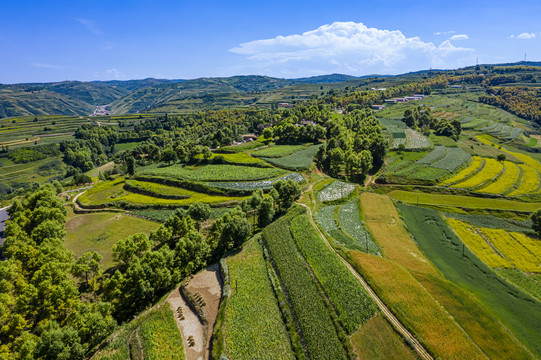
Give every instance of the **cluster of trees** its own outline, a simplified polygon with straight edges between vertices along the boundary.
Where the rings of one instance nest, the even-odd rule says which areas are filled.
[[[59,146],[56,144],[45,144],[47,145],[42,145],[31,147],[18,148],[14,150],[9,152],[8,157],[15,163],[26,163],[43,159],[48,158],[46,157],[56,156],[60,154]]]
[[[534,88],[516,87],[499,87],[497,88],[491,87],[486,90],[488,95],[479,97],[479,101],[491,105],[499,107],[527,120],[532,120],[541,126],[541,91]]]
[[[429,134],[431,128],[437,136],[442,136],[453,137],[457,139],[461,132],[461,122],[457,119],[452,120],[444,119],[438,119],[431,114],[431,109],[428,107],[420,106],[413,109],[409,109],[405,110],[402,120],[408,127],[418,129],[424,134]]]
[[[370,110],[366,109],[364,110],[355,110],[350,114],[346,114],[343,119],[338,118],[330,120],[325,124],[328,142],[320,147],[315,158],[316,164],[324,171],[336,177],[344,174],[353,179],[362,179],[374,167],[381,167],[386,153],[387,145],[387,141],[378,120],[374,117]]]
[[[280,144],[282,143],[316,142],[325,137],[325,128],[319,125],[309,124],[305,125],[301,125],[290,123],[287,119],[278,125],[264,129],[263,134],[264,138],[271,139],[278,136]]]
[[[55,194],[62,189],[55,185],[47,184],[20,200],[15,200],[9,211],[10,218],[5,231],[6,239],[2,249],[5,261],[0,262],[0,357],[16,359],[82,359],[88,349],[96,345],[115,328],[116,322],[111,315],[112,307],[107,303],[98,301],[92,302],[81,301],[77,280],[88,277],[91,272],[97,272],[95,264],[98,258],[90,256],[88,263],[91,269],[83,268],[83,260],[76,261],[74,255],[66,249],[63,243],[65,232],[66,211],[63,203]]]

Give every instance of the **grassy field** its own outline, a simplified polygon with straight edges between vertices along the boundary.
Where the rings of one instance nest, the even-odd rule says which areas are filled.
[[[184,349],[182,339],[175,320],[173,312],[168,303],[162,303],[155,308],[145,313],[124,326],[112,336],[109,340],[92,358],[98,360],[152,359],[177,360],[181,360],[185,359]]]
[[[353,333],[360,325],[371,317],[376,311],[375,305],[362,286],[333,252],[323,241],[308,219],[307,215],[298,215],[291,223],[290,228],[294,238],[306,260],[313,270],[318,278],[329,298],[337,309],[340,321],[349,334]]]
[[[267,274],[267,270],[262,251],[257,239],[252,239],[244,245],[243,251],[227,260],[229,271],[231,289],[225,312],[225,316],[222,330],[225,338],[224,354],[231,359],[251,359],[255,358],[294,359],[295,357],[291,349],[290,341],[269,279]]]
[[[428,273],[437,273],[433,267],[426,259],[402,224],[400,217],[390,197],[364,192],[361,195],[361,205],[366,221],[367,226],[381,248],[384,256],[391,260],[395,261],[399,264],[413,270]]]
[[[486,265],[466,248],[462,257],[462,243],[448,227],[442,217],[435,210],[405,205],[399,205],[402,216],[409,230],[414,236],[421,249],[447,279],[477,296],[481,303],[511,330],[520,340],[525,345],[538,356],[541,356],[541,343],[538,336],[541,332],[541,302],[536,301],[531,297],[522,293],[514,287],[504,282],[495,274]]]
[[[302,256],[298,251],[289,230],[289,224],[290,216],[285,216],[263,229],[263,237],[268,247],[284,287],[288,294],[291,305],[297,319],[308,354],[311,358],[322,359],[346,359],[347,355],[340,341],[328,308],[306,263]]]
[[[17,164],[6,158],[0,159],[0,183],[8,185],[14,186],[14,192],[17,188],[17,183],[39,182],[40,183],[44,182],[53,177],[63,175],[65,170],[65,166],[60,156],[57,156],[22,164]]]
[[[462,329],[421,284],[406,270],[395,262],[358,252],[352,251],[352,258],[361,266],[363,274],[370,283],[375,291],[399,318],[407,328],[413,331],[421,342],[423,342],[431,353],[442,359],[486,359],[485,355],[481,352]]]
[[[481,198],[468,196],[450,195],[443,195],[417,192],[413,192],[398,190],[388,193],[392,198],[409,204],[413,204],[437,206],[453,207],[471,209],[494,209],[525,212],[532,212],[541,207],[541,203],[529,203],[504,199],[499,199]]]
[[[287,156],[282,157],[278,158],[263,158],[268,162],[276,166],[294,171],[301,170],[309,168],[312,163],[313,158],[316,154],[318,150],[321,145],[313,145],[303,149],[295,152]]]
[[[393,329],[385,319],[379,315],[375,315],[369,320],[357,331],[351,336],[352,343],[359,360],[414,360],[418,358],[398,334]]]
[[[67,233],[65,244],[68,249],[74,252],[76,256],[86,251],[91,251],[96,250],[103,256],[102,263],[102,268],[106,269],[113,266],[112,251],[112,247],[118,240],[126,238],[130,235],[140,232],[148,233],[158,227],[158,223],[118,213],[110,213],[105,212],[101,213],[83,214],[77,215],[71,214],[68,219],[66,226]]]

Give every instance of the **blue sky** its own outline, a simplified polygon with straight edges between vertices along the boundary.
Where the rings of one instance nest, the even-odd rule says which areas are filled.
[[[355,75],[380,74],[395,74],[430,68],[453,68],[480,63],[514,62],[523,59],[525,52],[529,61],[541,60],[541,1],[444,1],[279,1],[190,1],[88,0],[84,1],[34,0],[0,0],[0,83],[36,82],[79,80],[139,79],[149,77],[177,79],[254,74],[289,78],[334,73]]]

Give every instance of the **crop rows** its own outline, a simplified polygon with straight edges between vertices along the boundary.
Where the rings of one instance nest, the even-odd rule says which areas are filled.
[[[473,161],[470,165],[458,173],[454,176],[447,180],[442,183],[444,185],[448,185],[462,181],[469,177],[477,171],[478,171],[484,167],[485,161],[482,157],[473,156]]]
[[[303,182],[305,178],[300,174],[295,172],[286,175],[282,177],[276,179],[259,181],[245,182],[219,182],[207,183],[207,185],[211,185],[219,188],[239,190],[247,190],[268,189],[272,188],[274,182],[281,180],[286,180],[290,179],[298,183]]]
[[[534,192],[538,190],[540,184],[539,175],[538,171],[532,167],[524,164],[517,165],[521,168],[523,175],[520,183],[517,189],[509,194],[509,196],[526,194]]]
[[[241,253],[227,260],[231,284],[235,284],[231,289],[231,294],[228,299],[224,317],[225,352],[228,358],[235,359],[270,358],[283,359],[294,359],[290,345],[288,334],[283,323],[273,290],[267,274],[267,270],[262,251],[257,241],[251,240],[245,246]]]
[[[430,140],[423,135],[419,133],[414,130],[408,128],[404,130],[406,134],[407,140],[406,148],[409,149],[423,149],[427,148],[431,146],[431,144]]]
[[[502,194],[511,189],[512,189],[516,182],[518,181],[520,173],[520,168],[515,164],[505,160],[504,165],[505,171],[496,181],[478,191],[480,192],[494,194]]]
[[[318,197],[318,201],[334,201],[348,196],[354,190],[356,186],[355,184],[347,183],[340,181],[335,181],[327,186],[319,192]]]
[[[179,165],[175,165],[163,167],[152,165],[143,169],[140,173],[145,174],[174,177],[194,181],[237,181],[262,180],[274,177],[284,173],[282,169],[229,165],[209,165],[198,167],[192,169]]]
[[[468,179],[464,181],[457,184],[451,186],[451,187],[462,188],[471,188],[476,187],[484,183],[489,180],[496,179],[503,170],[503,164],[494,159],[486,158],[485,161],[485,165],[479,173]]]
[[[341,206],[338,212],[338,221],[345,232],[354,239],[360,250],[373,254],[380,255],[379,246],[375,243],[367,229],[363,225],[360,218],[358,199],[354,200]]]
[[[417,163],[430,165],[431,164],[441,159],[445,156],[447,152],[447,148],[444,146],[435,146],[433,150],[428,154],[417,162]]]
[[[485,263],[492,268],[512,268],[513,266],[509,262],[494,251],[481,235],[476,232],[474,228],[459,220],[453,219],[448,219],[449,224],[462,241],[466,244],[471,251]]]
[[[299,253],[290,232],[288,222],[289,216],[285,216],[263,229],[263,236],[267,244],[296,316],[310,358],[319,359],[347,359],[346,354],[338,337],[337,332],[330,315],[304,259]]]
[[[502,254],[506,258],[518,269],[525,272],[541,272],[541,248],[528,241],[526,236],[522,234],[513,234],[501,229],[481,229],[482,232]]]
[[[471,157],[470,155],[460,148],[456,147],[449,147],[444,157],[441,159],[431,164],[431,166],[442,169],[446,170],[453,171],[461,167],[466,163],[470,161]]]
[[[264,160],[276,166],[295,171],[309,168],[312,163],[313,158],[316,154],[318,150],[321,145],[313,145],[301,150],[297,151],[287,156],[279,158],[264,158]]]
[[[307,215],[298,215],[291,223],[291,231],[305,258],[312,268],[330,299],[337,309],[340,321],[350,335],[352,333],[375,313],[375,306],[361,285],[355,278],[347,268],[329,248],[320,237],[309,221]]]
[[[525,293],[529,294],[534,297],[541,301],[541,275],[537,274],[531,274],[527,275],[520,271],[516,269],[496,269],[496,273],[501,277],[505,279],[509,282],[514,285]]]

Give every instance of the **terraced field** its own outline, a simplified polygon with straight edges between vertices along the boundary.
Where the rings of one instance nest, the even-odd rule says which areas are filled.
[[[494,159],[486,158],[484,167],[477,173],[473,176],[461,182],[451,185],[452,188],[478,188],[485,184],[488,181],[496,180],[503,174],[505,169],[502,163]]]
[[[154,164],[141,169],[139,173],[151,175],[165,176],[184,179],[192,181],[250,181],[263,180],[275,177],[283,174],[286,172],[280,169],[267,167],[255,167],[231,165],[209,165],[193,168],[185,167],[180,165],[164,166],[160,164]]]
[[[474,156],[471,164],[467,167],[456,174],[452,177],[442,182],[442,185],[451,185],[463,181],[482,169],[485,165],[485,159],[477,156]]]
[[[348,183],[336,180],[327,186],[318,193],[318,200],[323,202],[326,201],[334,201],[339,200],[346,197],[353,192],[356,187],[356,184]]]
[[[515,186],[519,181],[521,173],[520,167],[513,163],[508,161],[504,161],[503,164],[505,171],[498,179],[489,185],[478,190],[479,192],[493,194],[503,194],[513,190]]]

